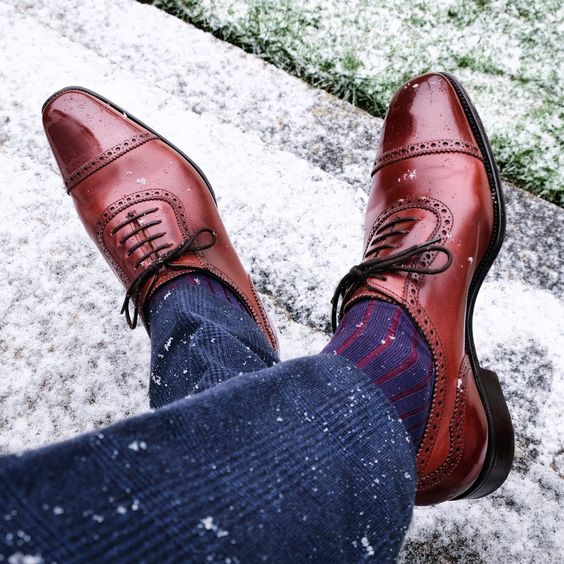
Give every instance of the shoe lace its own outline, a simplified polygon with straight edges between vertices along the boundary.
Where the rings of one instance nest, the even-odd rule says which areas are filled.
[[[125,314],[128,325],[132,330],[136,327],[139,315],[141,291],[147,282],[152,279],[145,294],[149,295],[157,282],[159,271],[165,268],[172,270],[193,270],[191,266],[180,264],[175,264],[174,261],[180,258],[186,253],[194,253],[205,250],[213,246],[217,240],[217,234],[210,228],[204,227],[188,237],[180,244],[163,255],[158,254],[174,245],[170,243],[156,245],[154,242],[165,235],[165,232],[156,233],[149,235],[144,232],[147,229],[163,222],[157,219],[142,224],[139,220],[144,217],[158,211],[158,208],[151,208],[138,213],[130,212],[125,220],[112,229],[111,234],[114,235],[128,225],[133,224],[137,227],[123,236],[119,243],[123,244],[134,235],[140,233],[145,235],[128,249],[127,257],[129,256],[143,245],[151,243],[153,245],[152,249],[139,258],[135,265],[136,270],[148,258],[153,255],[157,255],[156,259],[132,281],[126,291],[125,298],[120,313]],[[203,243],[197,243],[198,238],[205,233],[210,234],[210,240]],[[133,315],[130,311],[130,302],[133,302]]]
[[[363,262],[352,267],[339,283],[331,300],[332,308],[332,315],[331,319],[333,332],[337,326],[337,318],[342,316],[344,305],[355,290],[361,286],[369,277],[384,281],[386,280],[385,274],[400,272],[428,274],[438,274],[448,269],[452,262],[452,255],[450,251],[439,243],[440,237],[435,238],[422,244],[414,245],[401,251],[382,257],[377,256],[381,251],[387,249],[396,249],[400,246],[385,242],[389,237],[408,234],[410,229],[397,229],[401,224],[418,222],[420,218],[416,217],[398,217],[381,226],[376,232],[364,256]],[[420,256],[425,253],[434,251],[444,253],[447,258],[445,263],[435,268],[405,264],[410,259]]]

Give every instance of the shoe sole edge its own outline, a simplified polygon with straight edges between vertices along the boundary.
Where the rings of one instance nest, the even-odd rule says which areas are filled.
[[[454,89],[461,104],[483,157],[484,163],[488,177],[494,210],[494,226],[489,246],[470,284],[465,324],[466,342],[466,351],[469,357],[477,388],[485,410],[488,426],[488,445],[482,470],[470,488],[454,499],[474,499],[486,496],[498,489],[505,481],[511,469],[514,455],[514,433],[510,415],[497,374],[492,371],[480,367],[474,343],[472,322],[475,302],[480,288],[503,243],[506,226],[505,206],[501,182],[490,143],[478,113],[465,89],[457,79],[448,73],[440,73]]]

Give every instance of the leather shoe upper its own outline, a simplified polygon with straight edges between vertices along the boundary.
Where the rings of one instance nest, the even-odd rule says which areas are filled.
[[[479,475],[484,462],[488,440],[487,421],[465,347],[465,320],[469,286],[490,242],[493,226],[493,207],[487,175],[477,143],[456,93],[446,78],[439,74],[431,73],[413,79],[400,88],[391,102],[384,124],[373,171],[372,184],[365,221],[364,260],[346,276],[338,290],[343,297],[341,314],[360,299],[371,297],[399,303],[409,312],[428,342],[435,360],[436,380],[431,408],[424,436],[417,454],[418,476],[417,504],[428,504],[454,498],[469,488]]]
[[[69,193],[87,231],[128,291],[127,295],[135,307],[132,325],[135,325],[137,309],[143,315],[143,306],[154,290],[165,282],[187,271],[203,270],[219,279],[236,293],[259,325],[273,347],[278,350],[277,338],[250,279],[233,248],[218,212],[211,190],[200,171],[162,138],[91,93],[77,89],[66,89],[52,96],[43,108],[43,120],[46,133]]]

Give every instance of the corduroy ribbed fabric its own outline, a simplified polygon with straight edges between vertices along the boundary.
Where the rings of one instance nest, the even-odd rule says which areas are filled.
[[[366,299],[355,303],[344,315],[332,339],[324,349],[324,353],[335,354],[345,357],[365,373],[372,382],[381,389],[396,409],[410,436],[417,450],[423,435],[428,418],[433,392],[435,376],[433,356],[425,339],[415,324],[401,306],[387,302],[373,299]]]
[[[152,297],[146,312],[150,321],[151,345],[151,373],[149,393],[151,408],[159,408],[171,402],[209,388],[235,375],[262,369],[280,361],[275,352],[265,340],[255,321],[230,290],[226,289],[226,294],[220,291],[220,282],[204,275],[198,275],[199,284],[194,283],[191,277],[179,277],[160,287]],[[225,299],[229,294],[232,300]]]
[[[157,347],[169,352],[177,338],[190,360],[189,384],[182,383],[178,370],[181,354],[168,364],[158,356],[160,384],[152,386],[151,402],[164,407],[69,441],[19,455],[0,457],[0,553],[6,559],[33,555],[47,562],[138,562],[209,561],[213,562],[304,561],[334,562],[393,561],[397,555],[411,517],[416,481],[415,455],[404,428],[384,394],[347,360],[338,356],[321,355],[274,364],[276,357],[252,319],[237,308],[225,309],[225,301],[199,287],[187,285],[180,295],[171,295],[151,313],[151,333]],[[208,375],[202,380],[197,370]]]
[[[206,289],[211,293],[242,310],[246,311],[245,307],[234,292],[216,278],[202,272],[194,271],[177,277],[167,283],[162,287],[156,291],[150,301],[151,302],[158,305],[163,299],[166,300],[172,290],[178,287],[183,287],[186,283]]]

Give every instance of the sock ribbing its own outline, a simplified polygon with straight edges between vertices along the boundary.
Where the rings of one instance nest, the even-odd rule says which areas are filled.
[[[379,300],[362,300],[350,308],[343,318],[333,338],[322,352],[335,354],[345,357],[366,374],[383,392],[396,409],[408,432],[416,448],[419,446],[425,427],[430,407],[434,384],[434,366],[432,354],[424,338],[409,316],[400,306]]]

